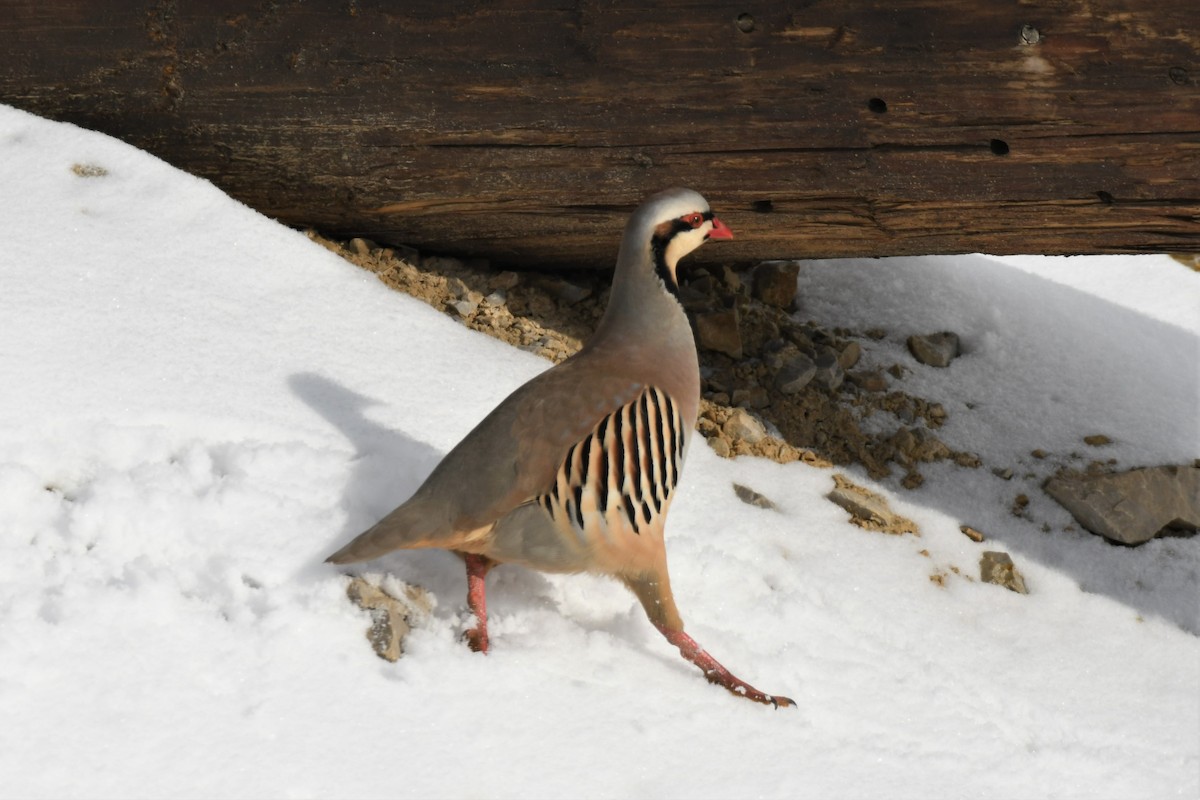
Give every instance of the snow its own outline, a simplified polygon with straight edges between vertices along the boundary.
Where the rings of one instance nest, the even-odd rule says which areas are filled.
[[[832,472],[804,465],[720,459],[696,440],[668,528],[674,590],[693,636],[742,678],[797,700],[798,709],[764,709],[710,686],[659,637],[623,587],[592,576],[548,576],[504,566],[489,578],[493,652],[482,658],[463,647],[465,580],[455,557],[436,551],[390,555],[367,569],[427,587],[437,604],[395,665],[378,660],[362,637],[367,618],[345,599],[345,577],[322,558],[408,495],[447,450],[510,390],[547,363],[470,331],[191,176],[105,136],[0,106],[0,375],[0,797],[1086,797],[1196,797],[1200,790],[1200,538],[1156,540],[1136,549],[1114,547],[1078,529],[1037,487],[1056,467],[1097,457],[1080,438],[1102,432],[1115,441],[1097,452],[1126,466],[1189,462],[1200,453],[1200,292],[1195,274],[1164,256],[1061,259],[970,256],[804,263],[800,315],[830,326],[886,328],[866,357],[909,366],[905,389],[945,405],[951,417],[939,437],[983,457],[985,469],[938,465],[915,492],[850,472],[922,526],[921,538],[863,532],[827,499]],[[943,371],[918,365],[904,352],[904,335],[949,329],[963,336],[964,355]],[[1031,587],[1026,597],[974,581],[983,549],[1009,551]],[[743,505],[730,488],[736,480],[776,500],[779,512]],[[958,532],[965,522],[988,533],[980,545]],[[1023,518],[1008,511],[1020,492],[1032,501]],[[72,165],[103,168],[105,175],[78,175]]]

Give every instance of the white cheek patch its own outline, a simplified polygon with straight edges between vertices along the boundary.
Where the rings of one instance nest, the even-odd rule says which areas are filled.
[[[666,263],[672,273],[672,277],[675,278],[675,268],[678,261],[701,245],[704,241],[704,236],[708,229],[703,228],[678,234],[670,240],[664,253]]]

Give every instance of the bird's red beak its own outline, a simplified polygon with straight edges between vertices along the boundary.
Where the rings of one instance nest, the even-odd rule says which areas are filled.
[[[720,220],[714,216],[711,220],[712,225],[712,229],[708,236],[709,239],[718,240],[731,240],[734,238],[731,230]]]

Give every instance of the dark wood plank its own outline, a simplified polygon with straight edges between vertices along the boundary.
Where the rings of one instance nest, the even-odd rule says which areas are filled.
[[[1200,251],[1200,29],[1194,0],[967,0],[952,5],[928,0],[810,0],[788,4],[551,2],[278,2],[258,4],[172,0],[9,0],[0,14],[0,101],[116,135],[216,184],[244,202],[287,223],[530,265],[608,265],[626,212],[651,190],[681,183],[702,190],[738,234],[736,242],[706,255],[724,259],[968,252],[1074,252]]]

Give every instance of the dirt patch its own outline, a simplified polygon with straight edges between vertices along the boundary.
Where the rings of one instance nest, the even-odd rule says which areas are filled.
[[[799,319],[761,286],[770,284],[752,270],[709,267],[681,271],[681,298],[694,324],[701,319],[698,335],[703,394],[697,429],[720,456],[756,455],[785,463],[798,460],[821,466],[861,464],[873,478],[885,477],[897,467],[903,471],[902,485],[911,488],[923,483],[920,465],[947,459],[968,467],[980,466],[977,456],[948,448],[934,433],[947,419],[945,408],[899,389],[907,368],[897,363],[885,369],[855,369],[886,331],[827,329]],[[422,254],[407,248],[381,247],[360,238],[338,243],[310,231],[310,238],[378,276],[385,284],[425,301],[467,326],[558,363],[579,349],[598,324],[607,303],[611,274],[571,272],[569,278],[546,272],[495,272],[485,260],[469,261]],[[762,429],[746,425],[743,413],[763,422]],[[757,268],[779,272],[776,264]]]

